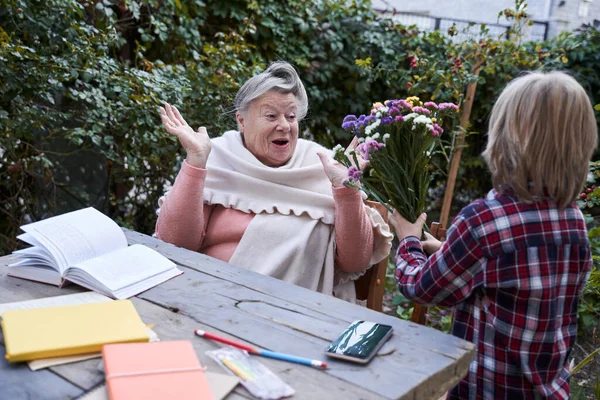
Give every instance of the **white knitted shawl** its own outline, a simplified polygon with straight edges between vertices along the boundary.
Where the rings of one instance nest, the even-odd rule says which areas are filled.
[[[317,291],[353,301],[356,297],[352,280],[357,278],[365,272],[347,274],[334,268],[335,245],[334,240],[334,224],[335,208],[331,184],[316,153],[321,152],[331,155],[331,151],[314,142],[299,139],[294,153],[289,162],[278,168],[267,167],[245,148],[240,133],[228,130],[223,136],[212,140],[212,149],[207,164],[207,175],[204,192],[204,202],[255,214],[229,262],[233,265],[264,274]],[[366,207],[374,226],[375,240],[375,249],[370,261],[371,266],[388,256],[391,246],[392,233],[376,210]]]

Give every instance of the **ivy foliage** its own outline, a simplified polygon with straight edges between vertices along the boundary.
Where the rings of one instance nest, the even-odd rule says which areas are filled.
[[[517,34],[503,38],[492,38],[484,29],[478,37],[466,42],[456,42],[441,32],[420,32],[414,27],[399,26],[375,14],[368,0],[103,0],[0,0],[0,254],[16,249],[19,225],[86,206],[95,206],[122,225],[145,233],[153,233],[157,200],[173,182],[182,158],[182,148],[161,127],[157,109],[164,101],[177,105],[192,127],[205,126],[213,137],[235,126],[231,113],[232,99],[242,83],[274,60],[288,60],[296,66],[310,96],[310,112],[302,127],[303,135],[328,146],[349,139],[339,125],[345,115],[367,109],[374,99],[403,98],[415,94],[425,100],[462,102],[467,83],[479,80],[469,133],[483,133],[491,104],[505,83],[524,70],[540,68],[570,69],[594,98],[598,97],[600,62],[600,35],[594,29],[563,35],[545,43],[519,43]],[[485,141],[482,134],[469,136],[458,187],[458,197],[467,200],[485,190],[485,175],[478,155]],[[523,1],[518,0],[516,10],[506,15],[518,26],[524,22]],[[479,77],[472,75],[473,64],[483,62]]]

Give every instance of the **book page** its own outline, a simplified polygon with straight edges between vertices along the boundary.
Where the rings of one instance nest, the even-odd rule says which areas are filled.
[[[108,289],[113,292],[120,289],[142,281],[148,278],[174,268],[175,264],[171,261],[154,250],[142,245],[137,244],[132,246],[86,261],[68,269],[65,274],[65,278],[69,279],[70,275],[79,276],[77,270],[83,271],[105,286]]]
[[[108,217],[93,208],[84,209],[64,214],[20,227],[24,231],[44,246],[57,262],[59,271],[63,273],[68,267],[113,251],[127,247],[127,241],[120,227]]]
[[[57,262],[52,256],[45,248],[41,247],[30,247],[25,249],[15,251],[12,253],[19,261],[8,266],[21,265],[43,265],[55,269],[57,268]]]
[[[43,247],[41,243],[36,240],[33,236],[27,233],[23,233],[23,234],[17,236],[17,240],[18,239],[27,243],[33,246],[39,246]]]
[[[16,302],[0,304],[0,318],[3,312],[13,310],[19,310],[40,308],[61,306],[92,303],[113,301],[110,298],[95,292],[83,292],[81,293],[50,297],[38,299]]]

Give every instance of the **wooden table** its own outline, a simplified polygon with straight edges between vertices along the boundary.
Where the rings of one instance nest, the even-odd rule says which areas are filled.
[[[193,344],[201,363],[216,372],[224,372],[204,352],[221,346],[214,342],[193,336],[194,329],[202,329],[268,349],[327,361],[330,367],[325,371],[281,361],[261,358],[262,362],[296,390],[296,399],[435,399],[456,384],[466,373],[475,353],[474,345],[435,330],[408,322],[265,276],[241,269],[202,254],[181,249],[145,235],[125,230],[129,243],[141,243],[157,250],[178,264],[186,273],[131,299],[144,322],[152,325],[161,340],[189,339]],[[103,371],[99,370],[100,358],[31,372],[25,364],[9,364],[4,358],[4,340],[0,335],[0,399],[61,399],[76,398],[104,381]],[[396,350],[386,355],[378,355],[366,366],[326,359],[324,348],[353,321],[361,319],[393,325],[394,333],[387,346]],[[71,285],[63,289],[6,276],[11,256],[0,257],[0,303],[19,301],[80,292],[81,288]],[[253,398],[239,385],[227,400]]]

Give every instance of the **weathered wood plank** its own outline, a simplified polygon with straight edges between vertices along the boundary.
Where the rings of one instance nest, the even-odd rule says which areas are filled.
[[[83,390],[49,371],[31,371],[26,364],[22,363],[11,364],[5,358],[5,348],[2,344],[0,347],[0,399],[4,400],[23,399],[49,400],[62,399],[70,399],[82,394]]]
[[[194,329],[205,329],[226,337],[237,338],[179,313],[175,312],[142,299],[132,298],[134,303],[144,322],[155,324],[154,329],[161,340],[189,340],[193,343],[201,363],[216,372],[223,372],[221,368],[205,354],[206,351],[218,348],[220,344],[196,337],[193,333]],[[376,399],[382,398],[375,394],[323,372],[311,368],[268,359],[261,359],[262,362],[297,390],[297,398],[313,398]],[[5,296],[0,298],[0,302],[24,300],[65,294],[64,290],[52,286],[6,277],[2,265],[6,259],[0,258],[0,290]],[[71,382],[87,391],[95,387],[104,380],[101,358],[53,367],[49,370],[67,381]],[[228,396],[226,400],[251,399],[250,394],[239,385],[235,392]],[[216,291],[215,278],[206,275],[203,284],[212,285],[212,289]],[[220,285],[236,286],[228,282],[224,282]],[[75,285],[71,290],[80,290]],[[22,285],[16,289],[15,284]]]
[[[327,360],[332,367],[326,372],[316,371],[311,368],[265,359],[267,365],[279,374],[303,374],[291,378],[290,382],[299,382],[303,388],[305,373],[318,374],[311,379],[320,387],[328,389],[326,398],[349,397],[347,392],[358,393],[354,398],[429,398],[450,388],[464,375],[474,354],[473,346],[454,337],[391,317],[230,265],[201,254],[184,250],[138,233],[125,230],[130,243],[142,243],[154,248],[184,267],[185,274],[138,296],[161,306],[167,317],[167,335],[182,339],[172,321],[182,320],[192,326],[187,335],[197,328],[235,337],[264,348],[320,359],[324,358],[323,349],[351,322],[359,318],[393,325],[395,333],[390,342],[397,350],[391,354],[376,358],[367,367]],[[5,269],[0,269],[0,302],[22,300],[64,294],[80,290],[75,286],[59,290],[54,287],[1,276]],[[94,386],[102,376],[93,360],[77,372],[68,366],[54,367],[54,371],[86,388]],[[309,389],[301,389],[312,397],[323,398],[324,393]]]
[[[304,314],[299,309],[287,310],[278,306],[269,297],[242,287],[222,287],[216,292],[198,292],[195,287],[180,285],[174,280],[141,295],[142,298],[177,308],[180,313],[219,330],[227,332],[261,347],[316,359],[323,359],[325,346],[345,329],[349,322],[323,316],[319,320]],[[411,343],[412,333],[396,329],[396,333],[389,342],[397,348],[393,354],[375,358],[367,367],[332,360],[328,360],[330,367],[326,373],[346,380],[349,384],[356,384],[387,398],[412,398],[415,389],[420,388],[420,383],[426,384],[420,391],[428,391],[426,383],[432,374],[438,372],[434,388],[456,379],[455,360],[450,356],[413,347]],[[436,346],[431,342],[430,347]]]
[[[181,313],[175,313],[140,299],[132,299],[138,311],[145,322],[156,324],[153,328],[162,340],[190,340],[193,344],[199,359],[209,370],[217,372],[225,372],[204,352],[221,348],[222,344],[205,339],[197,337],[193,333],[195,329],[203,329],[225,337],[239,340],[239,338],[195,320]],[[379,399],[380,397],[354,385],[349,385],[344,381],[312,368],[264,358],[260,358],[260,361],[296,390],[298,399],[347,399],[351,400],[358,399]],[[236,393],[249,396],[247,392],[239,385]]]
[[[473,345],[429,328],[419,326],[264,276],[235,267],[202,254],[188,251],[132,231],[125,231],[130,243],[142,243],[156,249],[182,266],[189,267],[184,275],[148,291],[140,296],[167,307],[175,307],[182,313],[206,324],[245,339],[256,345],[273,350],[299,354],[307,357],[322,358],[325,345],[345,328],[352,320],[363,319],[394,325],[395,333],[391,340],[398,350],[389,356],[376,358],[367,368],[334,362],[328,373],[389,398],[427,398],[430,394],[449,389],[465,374],[474,354]],[[260,302],[264,303],[248,312],[248,308]],[[263,332],[269,332],[268,338]]]

